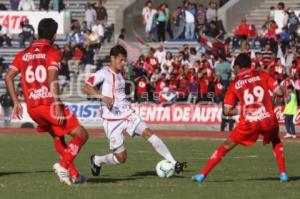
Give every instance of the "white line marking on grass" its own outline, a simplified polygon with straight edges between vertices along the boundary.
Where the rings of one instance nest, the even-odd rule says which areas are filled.
[[[230,157],[226,157],[226,159],[250,159],[259,157],[255,155],[250,155],[248,156],[240,156]],[[205,158],[196,158],[198,159],[207,160],[209,157]]]

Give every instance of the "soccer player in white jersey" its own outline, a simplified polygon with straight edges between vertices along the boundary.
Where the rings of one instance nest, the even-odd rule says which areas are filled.
[[[127,153],[124,144],[124,139],[123,132],[126,131],[130,136],[139,135],[152,144],[155,150],[165,159],[171,162],[174,166],[176,172],[181,173],[186,166],[185,162],[182,163],[175,160],[167,147],[159,137],[152,133],[145,123],[134,111],[131,107],[131,103],[126,100],[125,89],[125,81],[122,75],[126,61],[127,53],[125,49],[122,46],[118,45],[111,49],[110,54],[110,65],[102,68],[90,76],[84,88],[84,92],[93,97],[100,99],[104,105],[102,108],[102,115],[104,131],[109,141],[109,148],[113,152],[102,156],[94,155],[91,156],[91,171],[94,176],[99,176],[102,165],[116,165],[125,163],[127,158]],[[99,90],[94,87],[102,83],[101,89]]]

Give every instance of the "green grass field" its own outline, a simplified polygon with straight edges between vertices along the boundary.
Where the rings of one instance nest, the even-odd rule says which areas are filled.
[[[51,168],[58,158],[54,151],[50,137],[38,135],[0,135],[0,199],[7,199],[27,198],[36,199],[47,198],[86,199],[91,198],[112,199],[116,198],[121,199],[156,198],[154,199],[167,198],[177,199],[203,198],[207,199],[214,198],[226,199],[261,198],[283,199],[292,198],[299,198],[300,192],[300,166],[299,143],[285,143],[286,150],[287,167],[291,181],[285,184],[281,184],[278,179],[277,168],[270,145],[262,147],[260,142],[251,148],[239,147],[227,155],[220,164],[216,167],[203,184],[197,184],[191,180],[191,176],[206,163],[207,159],[221,141],[210,141],[193,139],[164,139],[169,147],[173,152],[177,159],[186,161],[190,164],[183,176],[174,176],[169,179],[162,179],[156,176],[154,168],[156,164],[161,158],[157,155],[149,144],[139,138],[132,139],[127,138],[126,144],[129,156],[128,161],[125,165],[112,167],[103,167],[102,176],[97,178],[91,176],[89,168],[89,158],[92,153],[102,154],[107,152],[106,138],[91,137],[79,156],[76,163],[82,174],[89,178],[88,183],[84,185],[68,187],[59,183]]]

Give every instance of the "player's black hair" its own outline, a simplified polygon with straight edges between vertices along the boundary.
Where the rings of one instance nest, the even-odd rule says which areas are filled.
[[[290,90],[294,91],[294,89],[293,84],[292,86],[291,84],[287,86],[287,89]]]
[[[238,65],[240,69],[241,68],[250,68],[251,66],[251,60],[250,56],[246,53],[243,53],[239,54],[235,60],[234,65]]]
[[[122,56],[127,57],[127,53],[126,49],[122,46],[121,45],[117,45],[113,47],[110,51],[110,56],[118,57],[116,56],[120,55],[124,55]]]
[[[43,39],[52,40],[57,31],[58,27],[58,25],[56,21],[54,19],[50,18],[44,18],[39,22],[38,29],[38,33],[39,39]]]

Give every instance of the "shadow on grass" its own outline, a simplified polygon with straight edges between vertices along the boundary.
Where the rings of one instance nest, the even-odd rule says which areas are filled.
[[[153,176],[157,176],[156,172],[154,171],[143,171],[139,172],[136,172],[132,175],[130,176],[135,177],[142,177]],[[173,178],[184,178],[184,176],[180,174],[179,175],[175,173],[172,177]]]
[[[87,183],[95,184],[102,183],[116,183],[124,181],[129,181],[138,180],[138,178],[131,178],[133,177],[129,178],[131,177],[127,178],[103,178],[99,177],[101,178],[91,178],[87,179]]]
[[[249,181],[279,181],[279,177],[268,177],[264,178],[260,178],[246,179]],[[300,176],[290,176],[289,179],[289,181],[298,181],[300,180]]]
[[[54,171],[13,171],[11,172],[0,172],[0,177],[2,176],[17,175],[29,174],[38,173],[51,173]]]

